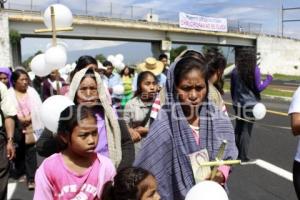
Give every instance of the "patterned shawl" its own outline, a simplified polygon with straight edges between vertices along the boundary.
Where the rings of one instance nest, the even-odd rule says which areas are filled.
[[[107,132],[107,138],[109,154],[110,159],[112,160],[116,168],[117,168],[120,163],[122,158],[121,143],[121,134],[119,124],[118,125],[117,117],[110,104],[107,96],[105,90],[105,88],[99,74],[95,73],[94,74],[96,79],[98,92],[100,101],[104,110],[105,118],[105,124]],[[80,84],[86,73],[89,68],[84,68],[76,73],[74,76],[70,85],[69,94],[69,98],[74,101],[76,97],[76,94]]]
[[[150,127],[149,133],[144,142],[141,150],[134,164],[150,171],[154,174],[158,181],[158,187],[162,200],[184,200],[185,196],[189,190],[195,183],[191,166],[188,155],[192,153],[207,148],[210,159],[214,159],[223,140],[227,140],[227,146],[225,150],[223,159],[235,159],[238,153],[236,147],[233,127],[228,117],[222,112],[206,100],[201,107],[200,111],[200,146],[196,145],[195,139],[191,129],[184,115],[175,91],[174,78],[174,70],[177,63],[173,63],[170,68],[166,88],[167,94],[166,99],[166,103],[160,111],[157,118]]]

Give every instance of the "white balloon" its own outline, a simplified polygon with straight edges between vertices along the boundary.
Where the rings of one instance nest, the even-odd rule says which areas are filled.
[[[117,54],[115,57],[122,62],[124,60],[124,56],[121,54]]]
[[[113,94],[120,95],[122,95],[124,93],[124,89],[123,85],[117,85],[112,88]]]
[[[28,74],[31,81],[34,81],[32,80],[36,77],[35,76],[34,72],[30,71],[29,70]]]
[[[121,71],[125,68],[125,64],[121,62],[116,62],[118,63],[115,63],[114,67],[120,72]]]
[[[37,54],[32,60],[30,64],[30,67],[33,73],[36,75],[41,77],[46,76],[51,73],[52,69],[46,65],[45,58],[45,54]]]
[[[115,59],[116,58],[112,55],[109,55],[107,58],[108,61],[113,62]]]
[[[266,109],[265,105],[261,103],[257,103],[253,108],[253,114],[256,120],[260,120],[264,118],[266,114]]]
[[[117,68],[121,65],[122,62],[119,60],[115,58],[112,62],[113,66]]]
[[[53,6],[54,7],[55,21],[56,28],[70,27],[72,25],[73,19],[72,13],[69,8],[61,4],[55,4],[51,5],[45,10],[44,15],[44,22],[46,26],[50,29],[52,29],[51,16],[51,6]]]
[[[55,95],[48,98],[43,102],[41,110],[41,118],[47,129],[48,129],[54,133],[58,132],[57,131],[59,118],[62,111],[69,106],[75,104],[70,99],[65,96],[59,95]]]
[[[57,43],[57,47],[63,48],[65,52],[66,51],[67,51],[68,46],[65,42],[59,41]],[[49,48],[53,47],[52,43],[48,43],[46,47],[46,49],[51,49]]]
[[[205,200],[228,200],[228,197],[226,192],[223,188],[222,186],[221,186],[217,183],[213,181],[202,181],[191,188],[187,194],[185,198],[185,200],[200,200],[198,199]]]
[[[52,47],[45,52],[45,57],[46,65],[50,67],[53,70],[63,68],[66,64],[67,60],[67,56],[66,52],[63,47],[57,46],[53,46],[55,47]]]

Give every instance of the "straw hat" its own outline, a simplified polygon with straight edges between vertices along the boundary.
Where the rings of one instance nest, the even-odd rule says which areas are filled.
[[[156,76],[162,73],[162,72],[164,68],[164,64],[160,61],[159,61],[152,57],[149,57],[144,60],[146,61],[142,63],[137,65],[138,70],[142,72],[145,71],[149,71],[151,72]]]

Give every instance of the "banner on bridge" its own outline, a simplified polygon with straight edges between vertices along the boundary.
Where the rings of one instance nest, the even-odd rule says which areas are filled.
[[[227,24],[227,19],[225,18],[216,18],[200,16],[196,15],[192,15],[181,12],[179,14],[179,25],[181,28],[194,29],[209,31],[226,32],[228,31]]]

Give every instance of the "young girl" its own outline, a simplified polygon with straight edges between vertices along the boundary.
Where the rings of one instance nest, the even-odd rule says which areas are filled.
[[[153,73],[148,71],[144,71],[138,75],[137,84],[137,89],[135,93],[134,98],[129,101],[126,105],[124,111],[124,119],[129,129],[132,139],[135,144],[135,150],[136,156],[140,148],[140,140],[145,137],[148,133],[150,121],[150,114],[152,105],[157,93],[157,83],[155,75]]]
[[[208,89],[207,69],[204,57],[200,54],[198,57],[186,56],[171,65],[167,81],[166,88],[167,96],[165,105],[162,107],[156,119],[151,126],[148,136],[144,140],[141,150],[135,161],[134,165],[151,171],[158,181],[158,190],[163,200],[184,200],[187,193],[196,182],[197,176],[193,173],[191,156],[205,151],[209,160],[215,160],[222,141],[227,139],[227,145],[222,159],[235,159],[237,156],[237,150],[235,144],[233,128],[229,118],[221,111],[213,106],[207,96]],[[229,173],[229,166],[222,166],[218,168],[217,175],[209,178],[221,184],[225,184]]]
[[[114,179],[113,187],[110,185],[109,192],[104,195],[104,200],[156,200],[160,200],[160,196],[157,191],[157,183],[155,177],[148,171],[144,169],[137,167],[130,167],[122,170],[118,172]]]
[[[113,163],[106,157],[99,154],[95,153],[98,137],[96,118],[90,108],[83,106],[69,106],[61,114],[59,122],[57,137],[61,144],[61,152],[53,154],[53,155],[45,159],[37,171],[35,176],[36,186],[34,197],[35,200],[44,199],[90,199],[88,200],[100,199],[102,194],[103,186],[106,182],[112,180],[115,174],[115,169]]]

